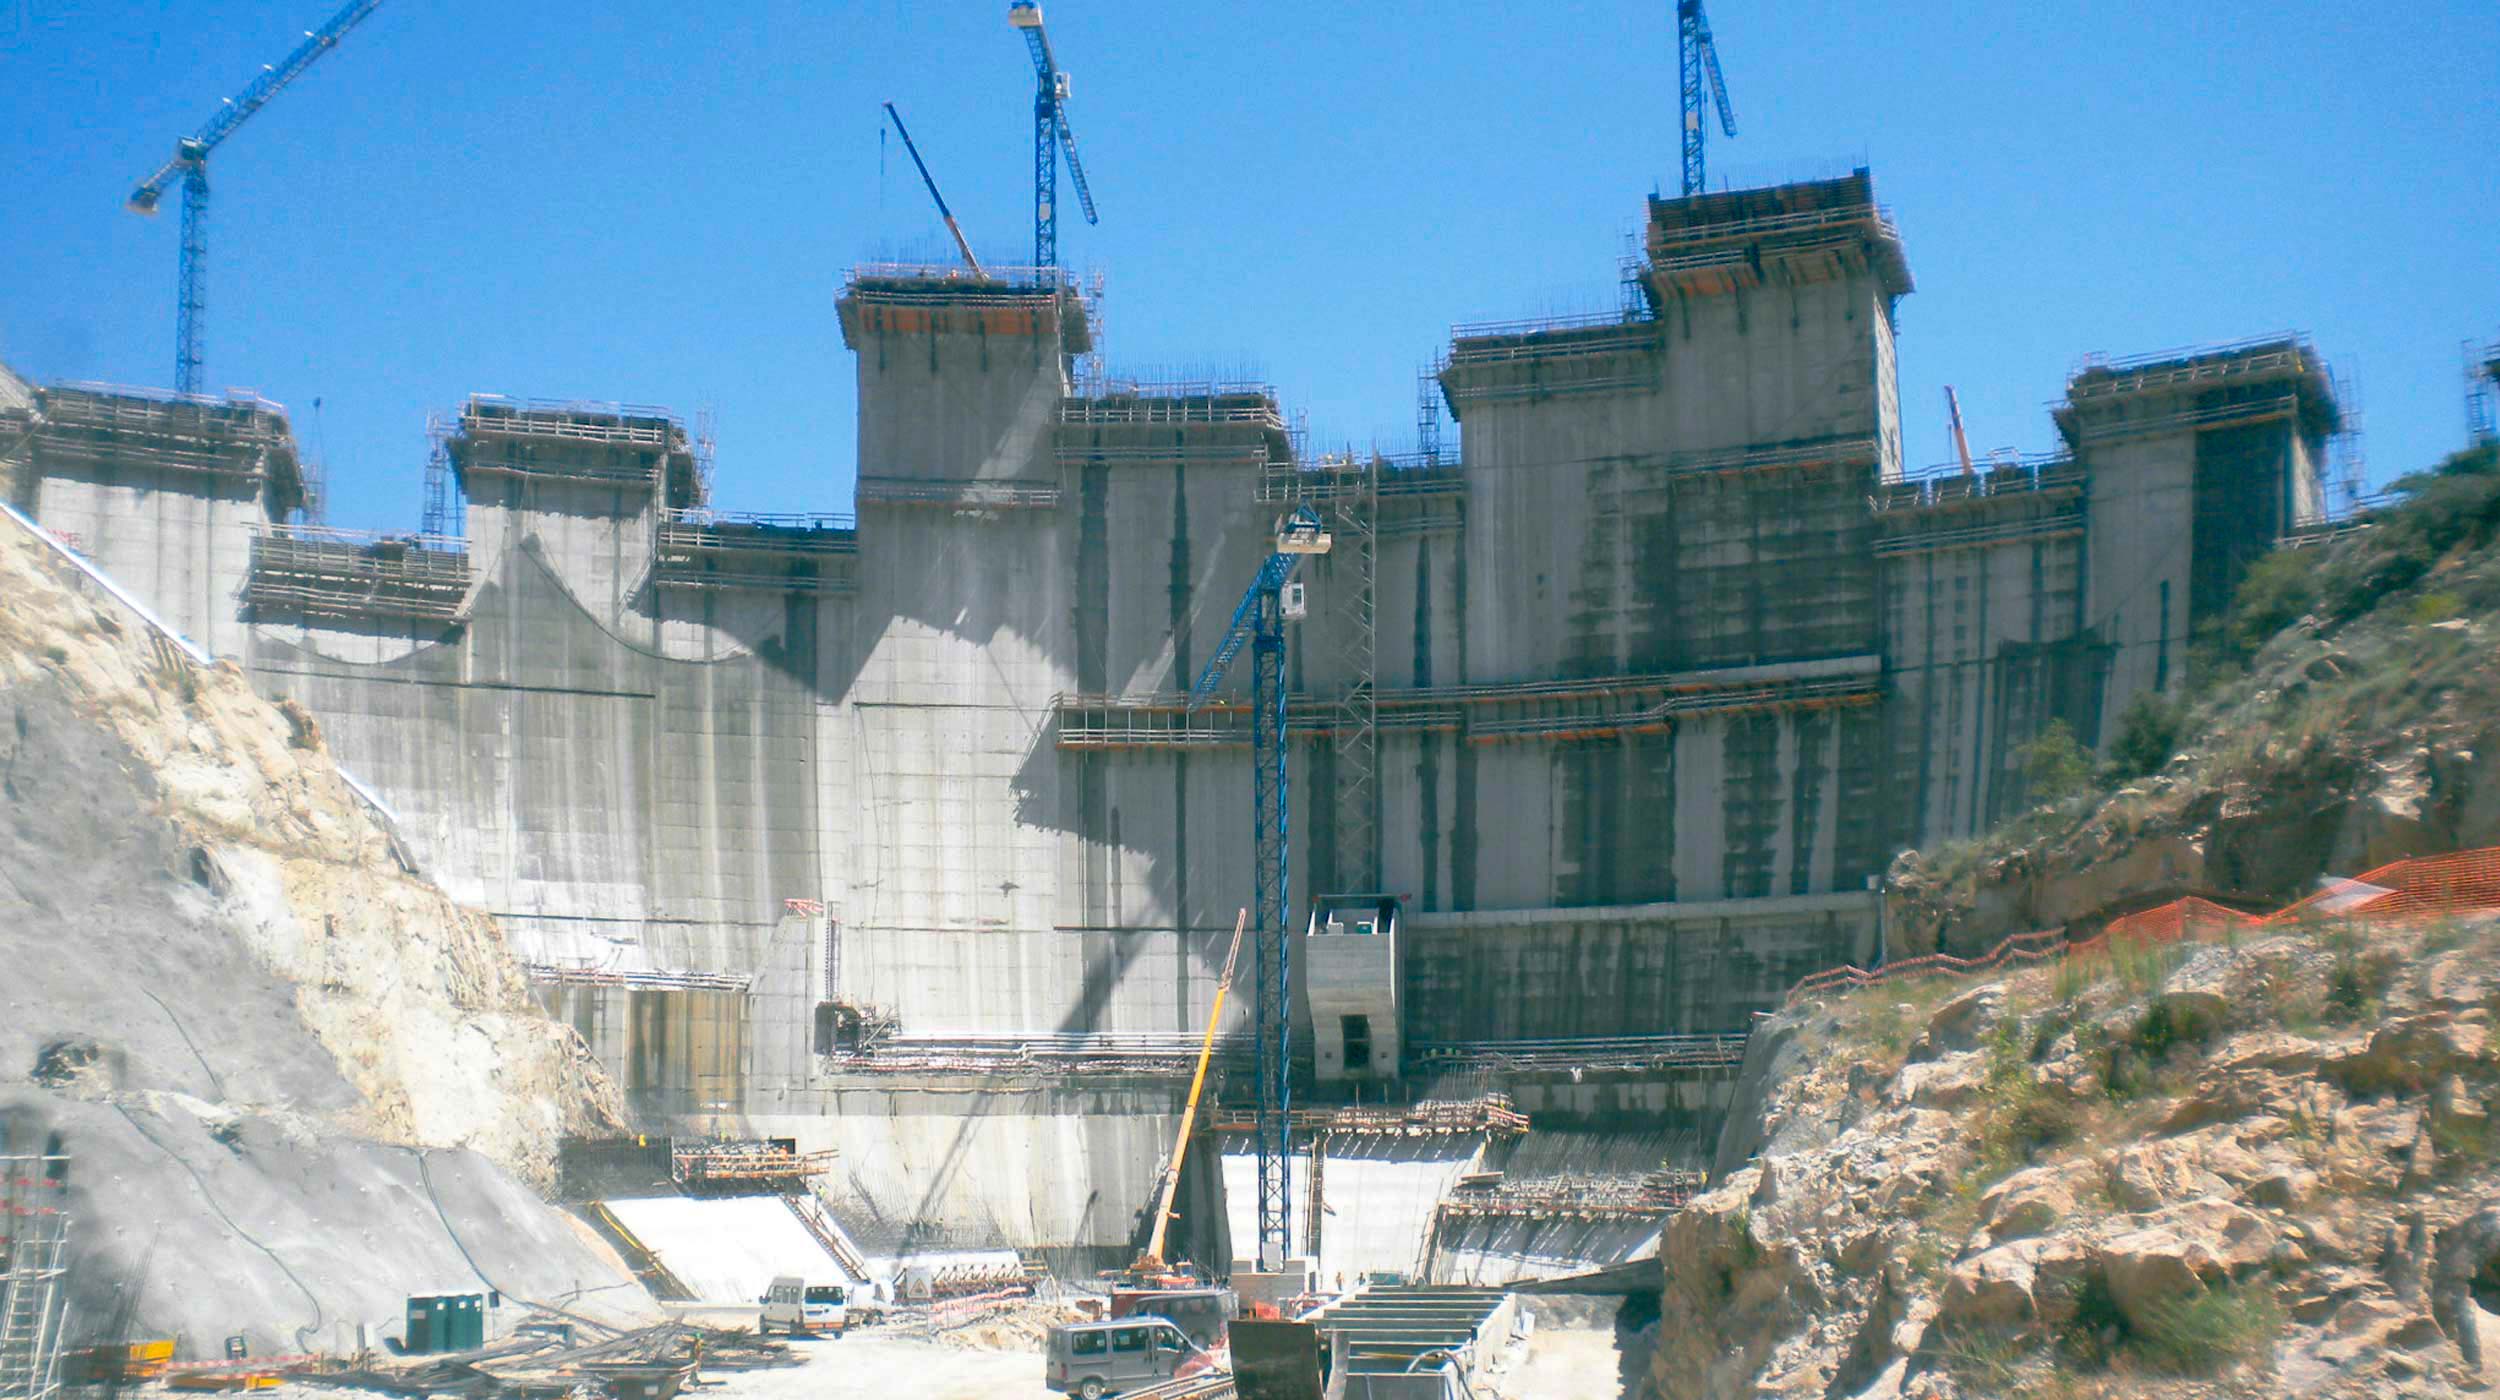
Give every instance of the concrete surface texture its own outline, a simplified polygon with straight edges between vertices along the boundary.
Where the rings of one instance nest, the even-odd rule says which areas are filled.
[[[111,1315],[115,1289],[141,1285],[138,1324],[206,1343],[240,1330],[264,1352],[338,1343],[337,1325],[392,1319],[406,1295],[492,1275],[529,1296],[572,1294],[622,1316],[648,1309],[638,1283],[523,1184],[549,1178],[558,1135],[616,1125],[624,1104],[572,1035],[540,1012],[491,922],[455,905],[400,864],[391,832],[331,764],[310,717],[262,701],[231,666],[194,664],[13,520],[0,518],[0,760],[7,800],[0,836],[0,1128],[13,1152],[38,1151],[56,1135],[72,1158],[74,1312],[94,1325]]]
[[[1875,877],[1900,847],[1969,833],[2023,802],[2017,749],[2053,718],[2098,737],[2134,695],[2184,683],[2185,639],[2247,553],[2317,513],[2319,464],[2340,419],[2315,351],[2294,340],[2089,368],[2071,382],[2055,459],[1919,475],[1900,460],[1894,312],[1913,287],[1901,238],[1865,173],[1652,203],[1631,306],[1616,316],[1458,328],[1432,382],[1458,444],[1417,458],[1312,455],[1264,386],[1078,380],[1092,308],[1056,281],[858,268],[834,304],[860,393],[856,521],[722,517],[706,510],[699,437],[660,409],[473,398],[442,425],[465,540],[342,542],[346,562],[311,563],[285,513],[291,444],[274,409],[44,390],[16,406],[15,498],[52,529],[80,533],[269,694],[294,700],[398,813],[423,868],[496,917],[640,1113],[681,1125],[825,1119],[887,1210],[1048,1246],[1123,1247],[1161,1148],[1169,1092],[1064,1093],[1042,1106],[964,1094],[957,1128],[860,1112],[879,1093],[963,1095],[961,1075],[863,1083],[816,1041],[819,1006],[872,1010],[912,1038],[1153,1035],[1186,1042],[1207,1016],[1226,932],[1251,883],[1250,785],[1241,714],[1175,703],[1211,652],[1282,511],[1313,502],[1347,543],[1306,570],[1311,608],[1290,653],[1296,895],[1382,888],[1407,894],[1393,1001],[1399,1045],[1740,1030],[1800,975],[1877,949]]]
[[[1317,1274],[1333,1288],[1341,1277],[1350,1286],[1371,1270],[1420,1278],[1426,1266],[1438,1204],[1480,1159],[1482,1143],[1474,1138],[1335,1140],[1329,1145],[1321,1180],[1322,1206]],[[1245,1144],[1229,1145],[1220,1158],[1235,1259],[1257,1258],[1257,1159]],[[1310,1239],[1311,1153],[1299,1150],[1293,1157],[1292,1229],[1297,1242]]]
[[[704,1199],[675,1196],[608,1200],[602,1204],[701,1301],[727,1303],[759,1300],[775,1277],[794,1276],[817,1283],[855,1283],[777,1196]]]

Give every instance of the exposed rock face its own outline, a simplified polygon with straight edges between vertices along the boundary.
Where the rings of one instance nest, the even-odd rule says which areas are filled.
[[[71,1154],[81,1316],[107,1317],[114,1287],[152,1259],[139,1324],[204,1339],[245,1330],[265,1352],[338,1344],[334,1323],[391,1319],[405,1295],[472,1283],[476,1268],[447,1240],[453,1228],[514,1288],[597,1288],[629,1315],[649,1306],[627,1274],[521,1184],[549,1181],[560,1134],[621,1125],[622,1101],[573,1034],[538,1011],[493,922],[452,902],[404,863],[386,826],[335,770],[313,731],[257,698],[231,667],[197,667],[10,522],[0,521],[0,955],[0,1122],[11,1152],[35,1150],[56,1133]],[[306,1228],[323,1219],[350,1230],[334,1240]]]
[[[1876,987],[1796,1008],[1763,1028],[1734,1121],[1711,1189],[1668,1222],[1662,1237],[1663,1303],[1651,1388],[1666,1400],[2016,1395],[2293,1396],[2482,1394],[2499,1383],[2500,1145],[2484,1106],[2500,1088],[2491,1030],[2499,1011],[2500,918],[2467,925],[2277,934],[2100,969],[2033,968],[1974,987],[1942,983]],[[2362,1004],[2335,995],[2339,974],[2357,981]]]

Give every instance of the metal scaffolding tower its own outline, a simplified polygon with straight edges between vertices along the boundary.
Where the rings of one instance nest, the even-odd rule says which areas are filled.
[[[66,1309],[64,1281],[69,1220],[64,1207],[67,1158],[56,1152],[0,1157],[0,1396],[10,1400],[48,1400],[60,1392],[58,1361]]]
[[[1369,891],[1380,888],[1376,670],[1376,525],[1380,458],[1366,453],[1364,460],[1348,464],[1344,487],[1328,496],[1328,518],[1335,543],[1332,552],[1332,581],[1342,581],[1347,595],[1337,631],[1338,657],[1345,679],[1336,699],[1334,716],[1336,832],[1335,873],[1340,889]]]
[[[2465,403],[2469,446],[2479,446],[2500,439],[2500,424],[2495,423],[2494,388],[2500,381],[2500,338],[2486,345],[2469,340],[2463,343],[2462,355]]]

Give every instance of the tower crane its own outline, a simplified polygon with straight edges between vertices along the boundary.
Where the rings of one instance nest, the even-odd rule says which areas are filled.
[[[1258,1255],[1262,1271],[1280,1271],[1290,1247],[1290,941],[1290,829],[1284,624],[1303,616],[1302,589],[1293,577],[1304,557],[1328,552],[1332,541],[1315,509],[1304,503],[1278,524],[1274,549],[1259,568],[1212,655],[1192,686],[1186,708],[1194,712],[1208,701],[1246,645],[1252,654],[1252,740],[1254,775],[1254,925],[1256,1088],[1255,1142],[1258,1180]]]
[[[948,230],[968,267],[977,279],[986,275],[955,218],[952,214],[893,103],[887,100],[883,105],[921,176]]]
[[[1704,151],[1705,135],[1704,87],[1715,100],[1716,114],[1725,136],[1732,139],[1737,133],[1731,102],[1702,0],[1677,0],[1682,108],[1682,193],[1689,198],[1706,190]]]
[[[1042,12],[1035,0],[1012,0],[1009,23],[1025,35],[1038,78],[1034,109],[1035,135],[1035,265],[1046,270],[1057,266],[1056,238],[1057,158],[1060,149],[1065,151],[1068,172],[1089,226],[1099,220],[1064,107],[1070,91],[1068,75],[1057,66],[1044,26]]]
[[[175,386],[183,394],[197,393],[205,315],[206,237],[209,208],[208,155],[240,126],[300,76],[378,6],[381,0],[350,0],[318,30],[308,32],[303,42],[278,65],[264,68],[258,77],[190,136],[179,139],[173,157],[139,185],[127,199],[128,209],[152,216],[168,186],[178,177],[183,182]]]

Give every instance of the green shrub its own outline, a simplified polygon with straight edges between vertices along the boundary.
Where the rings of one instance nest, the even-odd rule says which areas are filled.
[[[2275,634],[2317,608],[2320,592],[2317,556],[2303,551],[2278,551],[2258,558],[2243,574],[2229,611],[2211,638],[2223,658],[2241,662],[2255,655]]]
[[[2126,1347],[2151,1367],[2180,1374],[2208,1374],[2235,1362],[2263,1362],[2270,1359],[2274,1340],[2282,1328],[2282,1314],[2271,1293],[2259,1285],[2221,1285],[2196,1290],[2153,1306],[2128,1337]]]
[[[2139,694],[2121,714],[2117,733],[2111,745],[2109,777],[2121,781],[2156,772],[2177,752],[2187,718],[2184,705],[2149,691]]]
[[[2064,720],[2052,720],[2037,736],[2017,747],[2016,754],[2026,793],[2035,802],[2054,806],[2089,792],[2093,788],[2094,767],[2091,752],[2081,744]]]
[[[2409,620],[2416,625],[2426,625],[2446,621],[2460,616],[2464,610],[2464,604],[2455,594],[2435,591],[2416,595],[2408,611]]]

